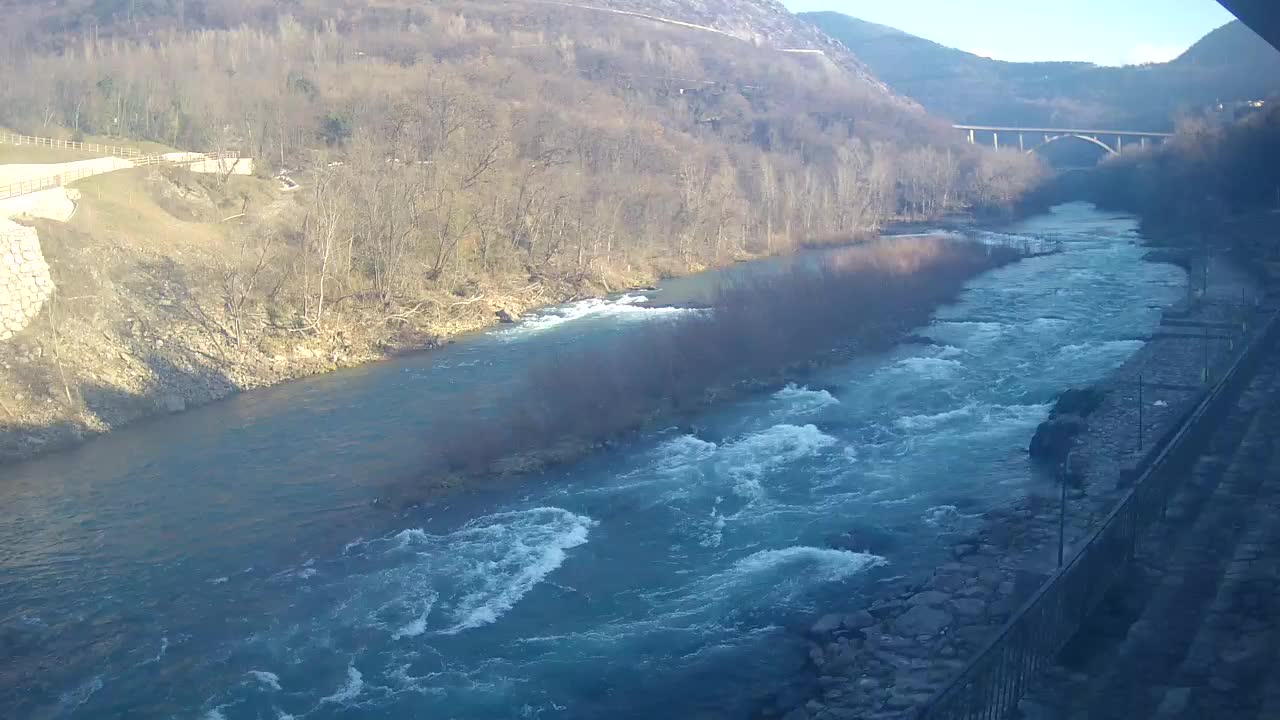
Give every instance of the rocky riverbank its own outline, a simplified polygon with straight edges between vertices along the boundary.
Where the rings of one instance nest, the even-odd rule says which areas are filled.
[[[950,560],[925,577],[904,581],[870,604],[821,615],[806,634],[809,648],[808,672],[759,710],[760,717],[793,720],[900,718],[941,689],[998,630],[1056,567],[1060,507],[1056,484],[1047,478],[1042,491],[1017,499],[1006,508],[987,514],[982,530],[954,542]],[[1205,381],[1221,374],[1243,345],[1242,322],[1259,318],[1258,308],[1240,301],[1261,296],[1250,274],[1221,257],[1212,257],[1208,269],[1209,286],[1190,293],[1186,302],[1166,310],[1161,327],[1129,360],[1089,394],[1100,400],[1080,423],[1072,443],[1065,537],[1068,557],[1122,495],[1132,477],[1131,470],[1156,440],[1173,429],[1200,398]],[[1144,385],[1140,412],[1137,381],[1141,376]]]

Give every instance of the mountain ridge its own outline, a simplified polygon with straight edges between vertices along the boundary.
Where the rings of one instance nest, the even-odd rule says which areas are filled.
[[[799,14],[844,44],[890,87],[920,103],[927,110],[961,123],[995,124],[1111,125],[1127,129],[1157,131],[1171,130],[1177,115],[1200,112],[1212,105],[1265,98],[1280,92],[1280,53],[1237,20],[1212,31],[1176,59],[1167,63],[1110,67],[1080,62],[1045,62],[1019,63],[986,58],[887,27],[832,12]]]

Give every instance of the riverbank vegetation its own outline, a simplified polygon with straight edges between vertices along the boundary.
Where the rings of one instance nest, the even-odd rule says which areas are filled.
[[[679,422],[685,415],[725,399],[803,379],[810,370],[823,363],[893,347],[912,329],[925,323],[940,304],[953,300],[974,275],[1024,257],[1022,249],[941,238],[892,239],[831,251],[818,261],[802,256],[779,272],[762,274],[720,288],[706,311],[686,313],[603,345],[566,350],[554,359],[532,365],[492,417],[460,419],[432,438],[432,478],[462,473],[523,472],[576,456],[597,445],[640,429]]]
[[[1174,137],[1160,145],[1142,150],[1134,149],[1105,161],[1088,173],[1073,173],[1059,178],[1024,198],[1033,208],[1070,199],[1085,199],[1103,207],[1138,213],[1148,235],[1199,250],[1207,240],[1212,245],[1229,246],[1247,262],[1280,259],[1280,244],[1275,240],[1276,214],[1280,206],[1280,107],[1275,107],[1254,113],[1230,125],[1216,125],[1197,120],[1183,121]]]
[[[754,47],[735,38],[550,4],[485,2],[371,5],[355,2],[290,6],[227,0],[175,15],[181,4],[152,3],[127,8],[134,23],[153,30],[146,38],[131,37],[119,14],[97,8],[94,22],[116,30],[108,40],[89,32],[67,40],[59,52],[31,54],[20,42],[4,61],[14,81],[0,89],[0,123],[37,134],[54,127],[151,139],[189,148],[239,147],[267,167],[293,170],[309,191],[300,194],[296,264],[312,266],[293,273],[309,326],[320,329],[336,298],[413,307],[428,289],[443,288],[471,298],[470,286],[486,278],[514,274],[571,278],[602,290],[624,285],[633,276],[686,271],[744,256],[780,252],[816,238],[838,239],[873,231],[891,218],[930,217],[965,208],[1006,209],[1038,176],[1035,160],[964,145],[948,128],[874,83],[821,60]]]
[[[88,196],[72,233],[45,227],[42,236],[96,239],[58,244],[50,258],[59,287],[92,286],[32,325],[0,354],[16,379],[0,383],[26,399],[6,413],[19,456],[75,436],[101,432],[162,407],[191,406],[242,389],[434,344],[531,308],[651,284],[657,279],[809,245],[872,237],[887,221],[932,218],[956,211],[1005,212],[1041,175],[1036,159],[967,145],[948,127],[883,87],[837,44],[815,52],[782,52],[814,31],[775,7],[725,1],[726,18],[692,17],[699,24],[727,23],[722,33],[554,3],[449,0],[431,4],[350,0],[282,4],[255,0],[104,2],[17,7],[0,30],[0,126],[33,135],[108,136],[192,149],[235,148],[255,158],[262,178],[246,190],[161,171],[128,171],[144,191],[119,213]],[[88,277],[62,260],[85,252],[112,258],[109,272]],[[273,187],[272,175],[283,172],[300,187]],[[94,190],[110,195],[117,176],[107,175]],[[109,352],[77,353],[107,338]]]

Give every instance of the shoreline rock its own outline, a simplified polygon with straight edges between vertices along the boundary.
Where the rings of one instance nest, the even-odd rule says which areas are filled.
[[[1101,406],[1107,395],[1106,391],[1093,387],[1066,390],[1059,395],[1048,419],[1039,425],[1030,442],[1028,451],[1033,459],[1045,464],[1058,465],[1065,461],[1077,439],[1088,427],[1087,418]]]

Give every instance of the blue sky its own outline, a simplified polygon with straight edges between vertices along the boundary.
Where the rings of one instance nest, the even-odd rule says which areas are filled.
[[[1216,0],[976,0],[782,0],[793,11],[830,10],[891,26],[946,45],[994,58],[1015,61],[1052,60],[1078,60],[1111,65],[1171,60],[1209,31],[1234,19]]]

